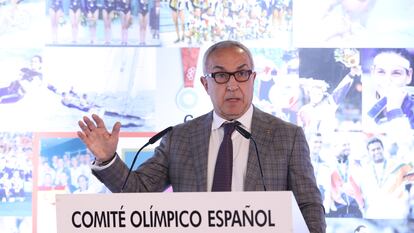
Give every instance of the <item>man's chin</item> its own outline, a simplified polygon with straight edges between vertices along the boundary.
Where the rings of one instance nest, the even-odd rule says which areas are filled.
[[[230,103],[226,102],[226,104],[224,104],[220,110],[221,113],[225,119],[230,120],[239,118],[246,112],[248,108],[247,108],[239,102],[237,103]]]
[[[227,120],[232,120],[240,118],[243,114],[243,112],[239,111],[227,111],[223,112],[223,118],[225,118]]]

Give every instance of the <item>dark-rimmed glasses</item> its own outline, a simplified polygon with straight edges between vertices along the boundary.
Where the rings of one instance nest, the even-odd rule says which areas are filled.
[[[209,74],[205,74],[205,77],[214,79],[216,83],[220,84],[224,84],[228,82],[229,81],[231,76],[233,76],[237,82],[244,82],[248,81],[250,77],[253,72],[252,70],[238,70],[240,71],[230,72],[226,72],[222,71],[218,72],[214,72]]]

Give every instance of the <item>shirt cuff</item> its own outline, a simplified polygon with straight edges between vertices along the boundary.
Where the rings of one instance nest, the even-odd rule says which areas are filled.
[[[390,121],[396,118],[398,118],[404,116],[404,114],[402,110],[400,109],[393,109],[391,110],[386,112],[386,116],[388,121]]]
[[[116,151],[114,155],[110,160],[108,160],[103,162],[99,162],[95,159],[90,166],[91,169],[94,170],[98,171],[103,170],[109,167],[113,164],[116,159],[117,155]]]

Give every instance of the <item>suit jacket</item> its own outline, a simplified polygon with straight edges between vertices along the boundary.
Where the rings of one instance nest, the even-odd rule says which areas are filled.
[[[312,166],[310,161],[309,150],[302,128],[279,119],[254,107],[251,129],[251,134],[257,144],[267,190],[278,191],[291,190],[293,193],[306,222],[311,232],[325,232],[326,225],[324,215],[324,210],[319,190],[316,184]],[[211,112],[187,122],[176,126],[163,138],[159,146],[155,148],[153,156],[145,162],[136,170],[132,172],[124,190],[126,192],[155,192],[164,191],[170,184],[175,192],[207,192],[207,172],[208,150],[213,116]],[[108,169],[92,171],[112,192],[119,192],[128,172],[128,167],[117,157]],[[244,187],[245,191],[262,191],[263,189],[254,143],[250,143]]]

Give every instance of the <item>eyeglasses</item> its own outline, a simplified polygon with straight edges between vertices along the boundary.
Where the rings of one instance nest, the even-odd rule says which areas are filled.
[[[248,81],[250,77],[253,72],[252,70],[238,70],[240,71],[230,72],[223,72],[223,71],[211,73],[209,74],[205,74],[205,77],[212,78],[214,79],[216,83],[220,84],[224,84],[228,82],[229,81],[231,76],[234,76],[235,80],[239,82],[244,82]]]

